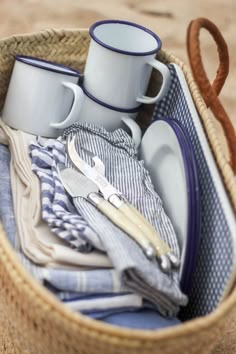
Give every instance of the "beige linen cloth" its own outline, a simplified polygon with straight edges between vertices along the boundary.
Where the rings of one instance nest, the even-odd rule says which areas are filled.
[[[102,268],[113,267],[108,257],[95,251],[85,254],[76,251],[72,249],[59,238],[58,236],[51,232],[47,224],[42,220],[41,211],[40,183],[37,177],[31,170],[31,160],[28,154],[28,143],[37,137],[18,130],[14,130],[5,124],[0,119],[0,143],[8,145],[11,153],[11,162],[10,169],[14,209],[18,235],[20,246],[24,254],[32,261],[37,264],[55,267],[72,268]]]

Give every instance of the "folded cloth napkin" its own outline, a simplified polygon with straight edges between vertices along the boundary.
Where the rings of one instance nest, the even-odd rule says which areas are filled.
[[[72,200],[65,190],[58,176],[57,165],[64,165],[66,157],[64,150],[64,145],[60,140],[50,139],[46,140],[39,137],[35,143],[33,142],[29,145],[32,161],[32,170],[36,172],[41,182],[42,216],[43,220],[45,220],[52,231],[58,235],[63,240],[81,252],[91,252],[93,245],[86,240],[93,239],[97,249],[104,251],[96,232],[92,229],[80,214],[78,214]]]
[[[187,304],[187,298],[181,291],[179,287],[178,271],[167,274],[162,272],[157,261],[147,259],[138,245],[121,230],[114,225],[83,197],[74,198],[74,204],[78,213],[86,222],[93,232],[87,232],[83,235],[87,242],[97,248],[106,252],[119,275],[120,281],[126,288],[139,294],[156,306],[159,312],[165,316],[174,316],[179,312],[179,307]],[[78,151],[82,158],[91,163],[91,158],[86,153],[83,148],[87,149],[99,156],[105,164],[106,176],[111,183],[126,196],[129,201],[141,211],[144,216],[156,227],[163,238],[172,248],[176,255],[179,255],[177,239],[171,223],[165,213],[160,199],[154,190],[150,177],[142,162],[137,160],[137,153],[132,140],[126,132],[120,129],[111,133],[102,128],[84,123],[80,124],[75,123],[70,129],[65,130],[64,139],[70,138],[74,134],[79,142]],[[29,145],[33,171],[41,178],[42,192],[47,189],[46,182],[47,176],[51,176],[57,186],[63,187],[57,175],[57,167],[59,163],[72,166],[66,155],[63,141],[51,139],[50,143],[44,144],[39,141]],[[47,205],[42,197],[42,210]]]
[[[71,248],[64,240],[53,233],[42,219],[40,189],[40,184],[36,175],[32,172],[31,165],[31,160],[28,153],[28,143],[36,137],[23,132],[12,129],[0,121],[0,142],[4,143],[8,142],[11,153],[11,163],[10,167],[11,177],[11,186],[13,191],[14,207],[14,212],[16,216],[17,229],[22,249],[25,255],[35,263],[45,265],[60,267],[78,268],[79,266],[84,267],[92,267],[97,268],[106,267],[111,267],[111,262],[105,254],[97,251],[94,251],[86,255]],[[66,237],[71,235],[71,230],[63,229],[64,235]],[[75,210],[74,206],[70,203],[74,216]],[[70,227],[70,223],[65,222]]]
[[[99,319],[107,323],[118,326],[136,329],[141,329],[145,330],[156,329],[164,328],[177,325],[182,322],[176,318],[166,318],[162,316],[157,312],[150,309],[143,308],[143,309],[133,311],[127,310],[122,311],[118,313],[113,312],[112,314],[103,312],[103,316],[99,316]],[[94,315],[95,318],[95,312]]]
[[[111,314],[119,312],[128,311],[132,310],[133,311],[143,307],[143,303],[142,299],[139,295],[133,294],[98,294],[91,296],[91,294],[86,294],[88,295],[78,296],[77,299],[63,300],[64,303],[68,305],[71,309],[84,313],[88,314],[92,317],[94,317],[93,314],[95,314],[101,318],[109,311]]]
[[[8,147],[0,144],[0,202],[0,218],[9,240],[21,262],[31,275],[43,284],[48,284],[48,289],[52,291],[60,300],[64,301],[66,305],[74,310],[80,311],[83,313],[96,313],[96,317],[100,318],[109,312],[109,314],[130,309],[134,310],[143,307],[143,300],[141,296],[137,294],[129,293],[119,285],[119,280],[114,270],[104,269],[100,270],[82,271],[56,269],[37,266],[27,259],[21,251],[15,221],[13,206],[10,178],[10,153]]]

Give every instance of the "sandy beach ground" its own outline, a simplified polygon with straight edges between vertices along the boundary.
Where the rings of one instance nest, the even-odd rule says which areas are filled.
[[[0,37],[3,38],[14,34],[27,33],[44,29],[55,28],[88,28],[93,22],[103,19],[123,19],[133,21],[148,27],[154,31],[161,37],[163,44],[163,48],[173,53],[187,63],[188,61],[186,49],[186,33],[187,27],[190,21],[198,17],[206,17],[215,23],[221,31],[228,45],[230,58],[230,73],[220,96],[226,110],[236,128],[236,102],[235,98],[236,86],[236,43],[235,39],[236,27],[235,15],[236,11],[236,0],[230,0],[159,0],[89,0],[91,1],[79,0],[0,0],[0,12],[1,16],[0,27]],[[211,36],[204,31],[201,34],[202,52],[205,66],[210,78],[213,79],[218,66],[218,57],[215,45]]]

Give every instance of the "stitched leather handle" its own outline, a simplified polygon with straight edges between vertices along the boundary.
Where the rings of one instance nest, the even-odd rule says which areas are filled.
[[[198,18],[190,22],[187,31],[187,48],[189,60],[193,75],[203,98],[206,104],[212,111],[215,117],[222,125],[228,144],[230,155],[230,160],[229,162],[235,174],[236,174],[236,134],[232,123],[218,97],[227,77],[229,70],[229,58],[227,45],[221,33],[215,24],[205,18]],[[206,29],[212,36],[216,43],[219,57],[219,66],[214,80],[212,84],[209,81],[203,65],[200,49],[200,39],[199,41],[200,31],[202,28]]]

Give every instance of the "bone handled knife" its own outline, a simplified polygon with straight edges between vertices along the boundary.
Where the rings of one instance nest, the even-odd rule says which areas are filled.
[[[71,168],[59,168],[58,171],[59,177],[66,191],[73,197],[84,197],[106,216],[117,226],[130,236],[135,241],[136,241],[143,250],[146,256],[150,259],[155,258],[155,249],[146,237],[142,233],[138,227],[118,209],[112,205],[109,201],[105,200],[99,192],[98,194],[98,187],[91,181],[85,176],[79,172]]]

